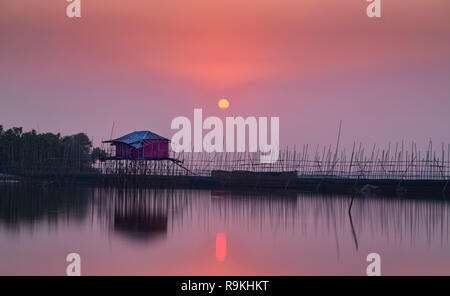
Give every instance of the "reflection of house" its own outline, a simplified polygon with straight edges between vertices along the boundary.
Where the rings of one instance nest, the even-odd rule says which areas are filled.
[[[167,233],[168,216],[161,214],[136,214],[138,213],[123,215],[116,213],[114,217],[114,230],[130,237],[141,239],[150,239],[158,237]]]
[[[119,158],[150,159],[163,159],[168,158],[168,153],[169,149],[168,146],[169,140],[150,131],[137,131],[116,139],[103,142],[105,143],[111,143],[111,145],[115,146],[115,153],[114,157]]]

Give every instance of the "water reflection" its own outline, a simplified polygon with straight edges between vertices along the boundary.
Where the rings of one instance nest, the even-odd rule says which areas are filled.
[[[148,273],[155,273],[170,262],[174,252],[192,254],[177,260],[187,260],[186,267],[195,262],[216,262],[227,265],[238,259],[244,261],[253,257],[265,259],[251,264],[267,264],[278,261],[286,263],[281,268],[273,265],[263,267],[275,273],[298,274],[304,272],[300,263],[308,260],[311,255],[325,256],[333,255],[337,266],[324,268],[328,260],[316,273],[339,273],[341,257],[357,259],[361,252],[363,256],[367,250],[375,247],[393,254],[409,250],[419,256],[430,250],[437,261],[448,263],[439,267],[440,272],[450,272],[450,256],[446,255],[449,244],[449,228],[450,206],[446,200],[425,198],[414,199],[383,197],[355,197],[343,195],[327,195],[312,193],[272,192],[236,192],[183,190],[94,188],[80,187],[68,188],[33,186],[25,186],[18,184],[3,184],[0,188],[0,243],[7,242],[13,247],[0,249],[0,257],[14,254],[14,243],[20,244],[23,237],[11,240],[7,233],[20,233],[21,229],[29,230],[27,240],[31,245],[45,235],[39,225],[46,225],[46,233],[56,233],[60,235],[69,232],[75,237],[84,236],[90,240],[112,240],[116,236],[126,242],[116,256],[124,256],[124,249],[133,252],[150,252],[146,249],[136,249],[132,246],[145,246],[152,241],[150,257],[162,263],[142,266],[124,264],[123,268]],[[181,267],[174,267],[164,274],[176,273]],[[252,271],[251,267],[241,267],[242,270]],[[74,225],[84,225],[74,229],[67,228]],[[102,247],[97,246],[95,252],[102,252]],[[215,249],[211,255],[208,245]],[[6,272],[0,268],[0,273]]]
[[[67,188],[12,185],[1,186],[0,195],[0,224],[12,231],[44,221],[53,224],[78,222],[86,220],[98,222],[106,230],[123,234],[132,239],[150,239],[154,237],[163,236],[169,231],[185,231],[192,227],[208,229],[216,224],[237,225],[250,231],[262,231],[268,229],[272,231],[291,232],[333,235],[352,230],[356,245],[358,235],[367,235],[381,237],[399,243],[406,241],[412,243],[423,234],[429,245],[434,242],[447,243],[449,235],[449,220],[450,206],[446,200],[393,198],[381,197],[363,198],[341,195],[324,195],[312,193],[249,193],[141,189],[120,190],[115,188]]]
[[[226,257],[226,247],[227,249],[226,240],[226,235],[223,233],[217,233],[216,236],[216,257],[218,261],[224,261]]]
[[[67,222],[80,222],[86,219],[88,215],[88,210],[90,201],[88,197],[91,191],[86,188],[62,188],[35,186],[23,186],[19,184],[0,184],[0,226],[5,227],[11,231],[19,230],[20,227],[31,227],[35,224],[45,221],[50,225],[57,226],[59,224]]]
[[[133,239],[150,240],[156,238],[160,236],[164,236],[167,232],[167,216],[160,214],[151,215],[131,214],[125,213],[125,215],[116,212],[114,219],[114,231],[128,236]]]
[[[142,241],[148,242],[157,239],[165,238],[168,231],[169,216],[173,220],[187,202],[182,192],[171,190],[127,189],[129,190],[120,190],[112,188],[94,188],[92,194],[92,202],[91,206],[96,210],[98,218],[106,229],[137,242]]]

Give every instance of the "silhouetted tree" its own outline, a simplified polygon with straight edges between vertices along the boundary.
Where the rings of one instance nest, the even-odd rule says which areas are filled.
[[[99,148],[92,150],[92,144],[89,138],[86,134],[82,133],[61,137],[61,134],[45,133],[39,134],[34,130],[24,133],[22,128],[16,127],[6,130],[0,124],[0,169],[12,171],[18,171],[35,170],[52,172],[51,171],[78,169],[88,169],[92,167],[92,162],[107,153]]]
[[[92,162],[94,163],[100,159],[106,157],[107,155],[106,151],[102,150],[103,149],[97,147],[93,149],[91,155]]]

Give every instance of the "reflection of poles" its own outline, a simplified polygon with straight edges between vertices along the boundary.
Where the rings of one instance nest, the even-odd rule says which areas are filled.
[[[351,202],[349,206],[348,212],[351,217],[351,210],[353,203],[355,195],[354,193],[352,196]]]
[[[354,241],[356,250],[358,251],[358,244],[356,235],[352,219],[351,210],[355,196],[355,194],[353,194],[352,197],[351,202],[349,207],[348,212],[350,223],[351,228]]]

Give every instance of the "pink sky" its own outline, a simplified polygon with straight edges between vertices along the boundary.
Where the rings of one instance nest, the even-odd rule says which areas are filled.
[[[450,141],[450,2],[446,0],[382,0],[382,19],[369,19],[365,13],[367,2],[363,0],[246,0],[157,0],[106,0],[82,1],[82,19],[68,19],[65,14],[66,0],[0,0],[0,123],[6,127],[17,126],[67,134],[85,132],[97,142],[108,138],[114,120],[116,137],[135,130],[151,130],[167,137],[171,137],[170,122],[176,116],[193,117],[193,108],[203,108],[205,116],[280,116],[280,145],[331,144],[335,142],[339,120],[343,120],[342,142],[349,148],[355,139],[371,146],[374,142],[383,145],[390,141],[415,141],[424,145],[431,137],[436,144]],[[217,100],[227,98],[232,105],[226,112],[217,109]]]

